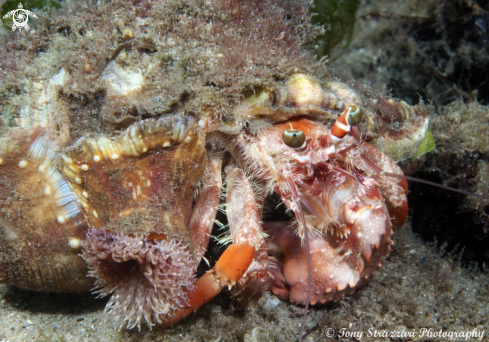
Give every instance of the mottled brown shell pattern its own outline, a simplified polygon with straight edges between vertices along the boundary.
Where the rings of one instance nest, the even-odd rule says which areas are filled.
[[[56,137],[45,127],[38,127],[25,131],[16,129],[0,140],[0,197],[2,201],[0,239],[0,277],[3,281],[25,288],[42,291],[69,292],[87,291],[92,287],[93,281],[86,277],[87,269],[86,264],[78,255],[88,227],[83,210],[84,201],[79,198],[71,185],[57,168],[56,164],[59,148]]]

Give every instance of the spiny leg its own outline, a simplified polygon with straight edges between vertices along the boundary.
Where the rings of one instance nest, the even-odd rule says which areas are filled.
[[[269,277],[269,263],[261,220],[264,195],[255,193],[243,171],[232,163],[225,168],[227,182],[226,203],[226,211],[232,239],[235,243],[242,244],[249,244],[255,248],[255,253],[253,261],[247,270],[245,274],[236,285],[237,292],[240,297],[253,297],[260,296],[266,288]]]
[[[219,293],[226,286],[230,288],[236,285],[245,274],[252,279],[257,279],[257,275],[264,269],[268,270],[268,257],[265,249],[261,249],[265,244],[261,231],[260,216],[261,212],[256,204],[252,188],[243,172],[234,166],[227,166],[226,171],[228,185],[227,194],[227,213],[233,244],[229,246],[221,256],[215,266],[199,279],[194,285],[194,289],[189,292],[187,307],[177,310],[172,319],[163,323],[164,327],[170,326],[206,303]]]
[[[173,318],[164,322],[161,326],[166,327],[173,325],[189,314],[196,310],[216,296],[226,285],[230,287],[234,285],[244,274],[253,260],[254,254],[254,250],[253,246],[246,244],[231,244],[221,256],[215,266],[199,279],[194,285],[194,289],[188,293],[188,302],[186,307],[175,311]]]
[[[200,190],[200,193],[191,214],[188,226],[192,243],[194,247],[194,258],[198,264],[206,252],[212,229],[220,201],[220,197],[222,185],[221,169],[222,167],[222,155],[217,153],[208,153],[205,172]]]

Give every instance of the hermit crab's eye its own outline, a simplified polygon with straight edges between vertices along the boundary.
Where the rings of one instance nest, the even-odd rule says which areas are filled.
[[[302,131],[293,129],[288,129],[290,130],[285,130],[282,135],[282,139],[285,144],[290,147],[294,148],[298,148],[303,146],[305,141],[305,135]]]
[[[349,114],[347,118],[347,121],[350,126],[355,126],[359,124],[361,122],[363,114],[362,115],[362,110],[358,107],[354,105],[351,105],[347,107],[350,109]]]

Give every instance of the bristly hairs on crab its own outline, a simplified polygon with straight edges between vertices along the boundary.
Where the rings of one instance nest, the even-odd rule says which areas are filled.
[[[362,118],[362,114],[361,109],[355,106],[347,106],[345,110],[337,119],[330,129],[329,138],[332,141],[339,141],[349,133],[353,136],[356,141],[351,147],[347,147],[347,149],[362,145],[366,140],[361,138],[361,133],[357,126],[360,122]],[[310,252],[306,222],[302,205],[303,204],[314,214],[314,210],[300,194],[300,192],[293,182],[288,181],[289,189],[299,209],[300,215],[297,219],[299,226],[302,225],[303,233],[303,242],[307,252],[307,270],[308,274],[307,281],[307,291],[305,307],[299,337],[299,342],[302,342],[304,335],[306,320],[310,302],[312,278],[311,261]],[[489,199],[488,195],[481,195],[458,189],[432,182],[408,176],[386,172],[362,155],[359,156],[363,164],[374,173],[379,175],[421,183],[470,196],[472,196],[484,199]],[[288,133],[293,133],[295,138],[297,134],[305,135],[300,131],[296,130],[292,129],[284,132],[284,136]],[[304,141],[296,146],[289,145],[292,147],[300,148],[304,146],[305,142],[305,136]],[[362,175],[353,175],[361,181]],[[489,225],[489,219],[486,224]],[[315,215],[319,218],[319,215]]]
[[[219,221],[220,220],[215,219],[214,222],[222,233],[215,237],[213,237],[217,244],[224,247],[228,245],[233,243],[233,239],[231,231],[229,229],[229,225]],[[218,207],[218,211],[226,216],[226,194],[228,186],[227,180],[224,176],[223,179],[224,179],[220,197],[221,197],[221,202]],[[266,188],[252,177],[249,177],[249,181],[255,195],[255,197],[262,197],[264,198],[267,194],[263,192]],[[262,236],[266,239],[269,237],[267,233],[261,232]],[[252,174],[247,170],[243,170],[246,175]],[[254,173],[253,176],[257,176]],[[205,261],[209,264],[207,260]]]

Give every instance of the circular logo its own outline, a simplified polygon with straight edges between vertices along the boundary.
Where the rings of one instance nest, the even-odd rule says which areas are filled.
[[[18,27],[23,27],[27,24],[28,20],[28,16],[27,12],[23,9],[19,9],[15,10],[12,17],[13,19],[14,24]]]
[[[16,29],[28,31],[29,29],[28,20],[30,15],[35,18],[38,18],[35,14],[30,11],[23,9],[23,5],[19,2],[18,9],[9,12],[2,18],[12,17],[13,22],[12,26],[12,30],[15,31]]]

